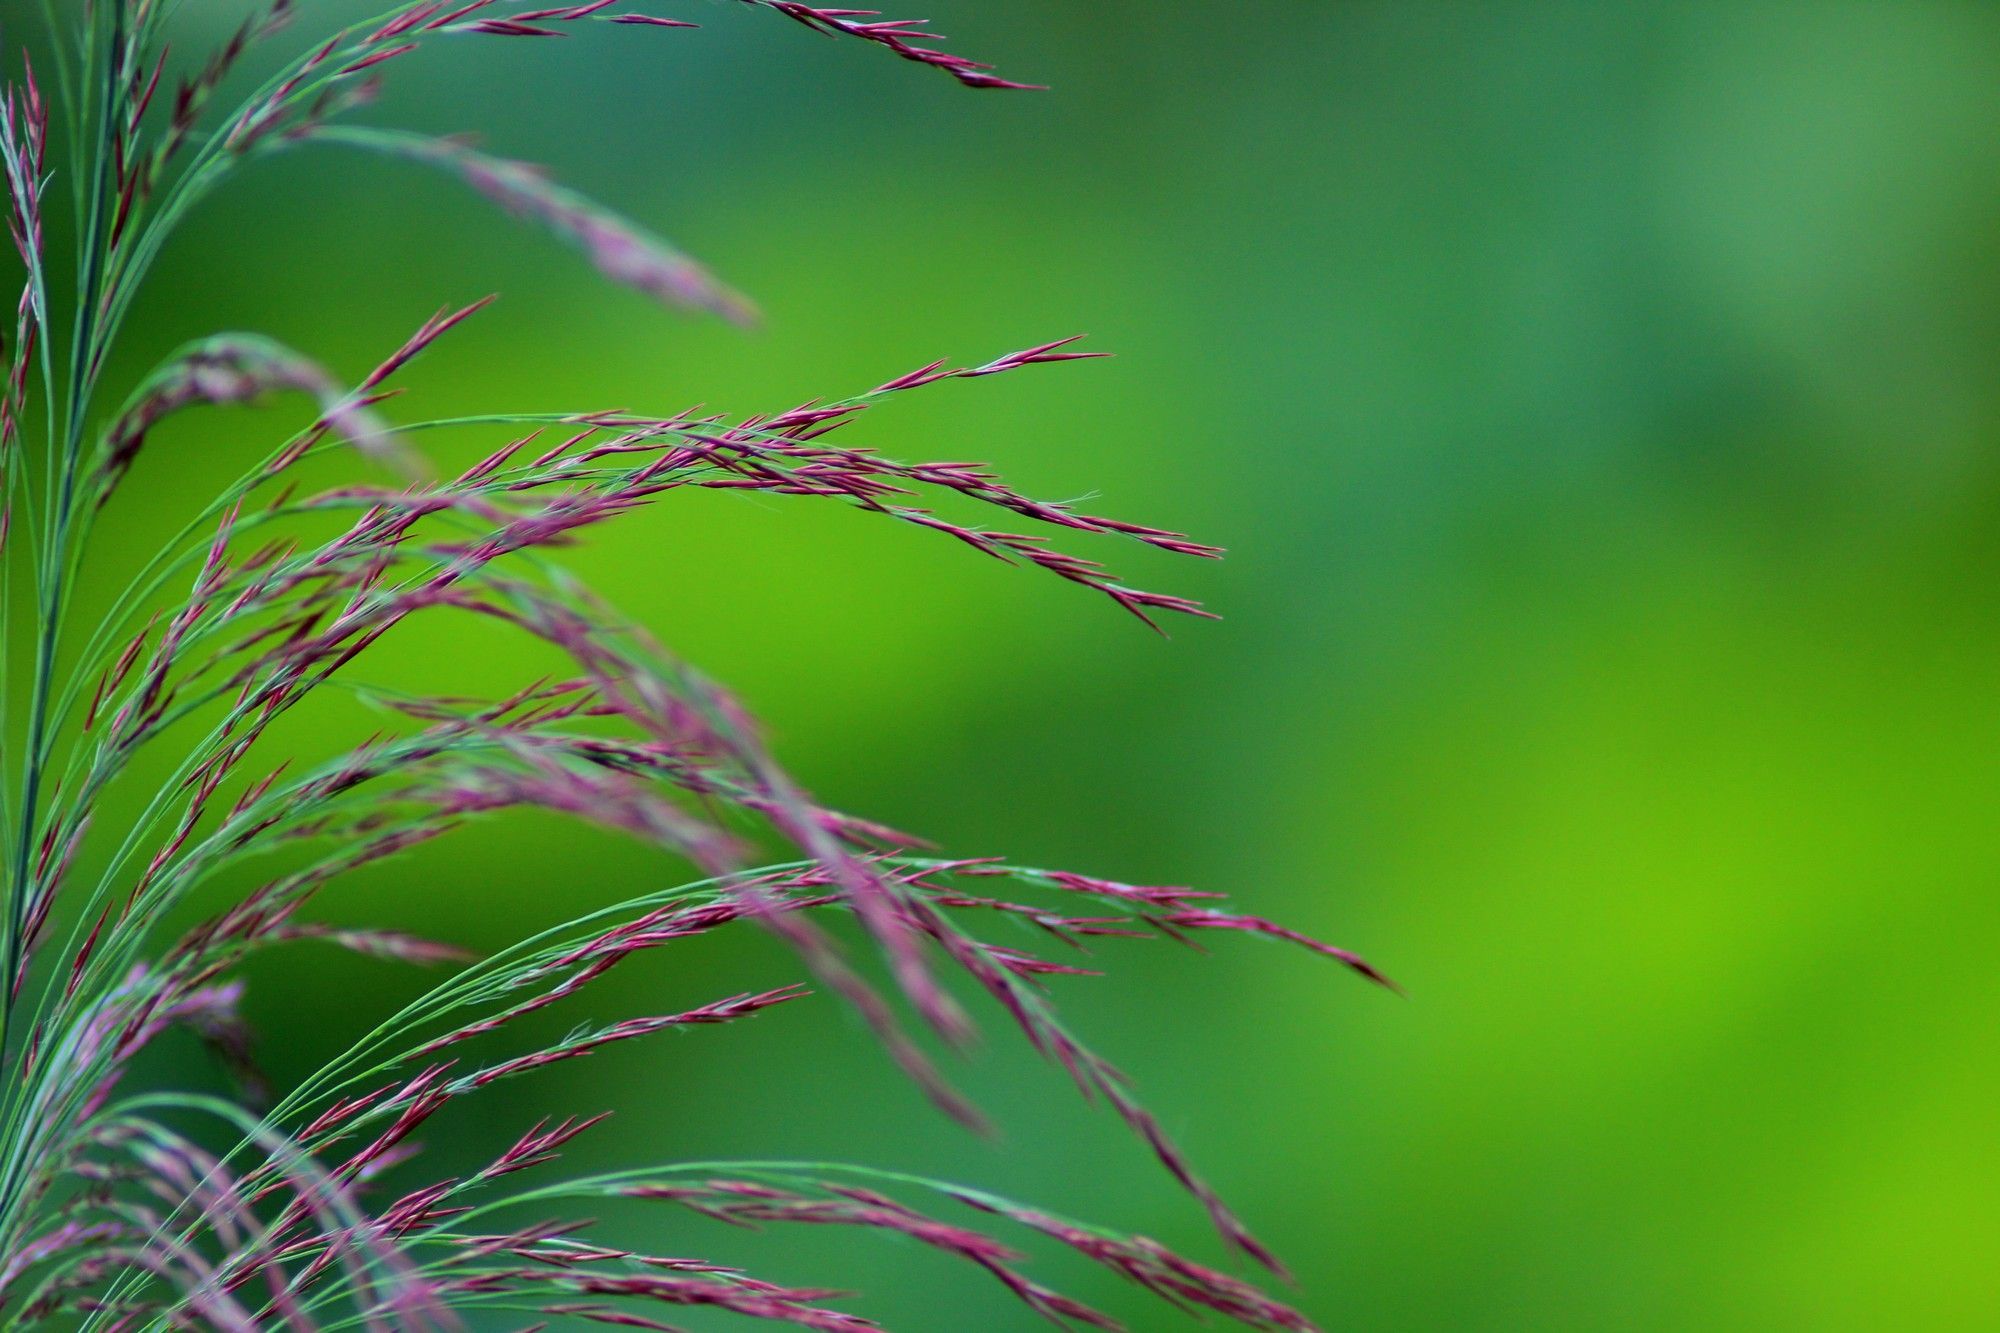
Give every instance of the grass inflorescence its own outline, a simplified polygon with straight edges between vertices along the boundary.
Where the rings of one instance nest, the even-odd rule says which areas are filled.
[[[449,1329],[471,1311],[514,1312],[517,1326],[670,1327],[676,1308],[700,1307],[814,1330],[872,1330],[833,1290],[773,1284],[738,1269],[600,1244],[581,1218],[593,1200],[638,1200],[734,1226],[838,1226],[896,1236],[986,1270],[1004,1293],[1063,1328],[1117,1325],[1028,1273],[1023,1239],[1068,1249],[1183,1307],[1263,1330],[1310,1326],[1252,1284],[1159,1246],[952,1183],[833,1163],[670,1161],[564,1180],[556,1159],[595,1119],[542,1121],[479,1170],[387,1192],[384,1180],[424,1179],[418,1134],[439,1111],[496,1083],[677,1028],[738,1023],[822,993],[848,1008],[941,1109],[979,1124],[930,1051],[969,1040],[975,995],[1135,1133],[1244,1257],[1278,1268],[1117,1074],[1064,1026],[1048,988],[1095,940],[1235,934],[1289,940],[1383,983],[1364,960],[1192,891],[929,853],[914,838],[822,805],[782,769],[737,701],[561,570],[552,553],[687,488],[743,490],[851,505],[1081,586],[1146,622],[1206,613],[1190,599],[1140,589],[1054,542],[1080,533],[1195,558],[1221,554],[1180,534],[1030,497],[981,463],[896,461],[854,440],[863,421],[904,394],[1094,356],[1067,338],[968,366],[936,362],[849,397],[751,416],[593,411],[413,419],[392,406],[411,363],[485,305],[439,313],[351,386],[302,352],[254,334],[221,332],[180,349],[121,392],[104,382],[111,354],[163,247],[196,205],[258,158],[334,146],[427,164],[578,249],[602,275],[674,307],[747,323],[753,306],[664,239],[530,167],[448,140],[355,122],[384,80],[420,47],[601,32],[680,40],[693,23],[614,1],[420,0],[310,40],[289,57],[270,37],[308,18],[295,0],[264,0],[217,51],[169,59],[173,6],[158,0],[51,0],[0,101],[0,144],[23,286],[0,394],[5,655],[5,910],[0,922],[0,1315],[11,1328]],[[698,878],[584,914],[481,957],[412,935],[317,923],[314,899],[340,878],[519,809],[554,812],[638,839]],[[169,1027],[190,1028],[251,1083],[240,968],[260,951],[311,941],[442,970],[442,978],[309,1077],[272,1097],[226,1099],[129,1076],[136,1056]],[[98,588],[88,554],[103,517],[139,500],[123,484],[168,418],[283,395],[304,398],[312,417],[216,494],[120,588]],[[797,953],[801,982],[495,1047],[632,957],[744,926],[770,931]],[[564,668],[499,697],[421,696],[367,680],[375,645],[449,611],[535,641]],[[943,48],[922,23],[780,0],[739,0],[835,38],[870,44],[978,89],[1028,88]],[[281,721],[320,691],[361,693],[394,724],[334,757],[289,756]],[[432,471],[419,442],[443,430],[491,437],[480,460],[450,476]],[[249,883],[218,911],[202,890]],[[350,480],[327,486],[325,465],[346,457]]]

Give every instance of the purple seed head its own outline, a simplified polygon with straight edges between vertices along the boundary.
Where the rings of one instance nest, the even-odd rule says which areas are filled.
[[[592,1204],[627,1199],[772,1236],[831,1226],[908,1242],[984,1271],[1004,1294],[1058,1327],[1115,1329],[1115,1321],[1031,1276],[1028,1240],[1083,1256],[1181,1308],[1259,1330],[1311,1328],[1251,1284],[1142,1238],[1077,1224],[982,1192],[875,1167],[682,1161],[669,1131],[655,1163],[596,1175],[568,1173],[563,1156],[603,1115],[549,1114],[473,1170],[449,1172],[425,1146],[494,1101],[488,1088],[605,1051],[727,1039],[741,1022],[782,1023],[809,997],[842,1006],[941,1110],[983,1127],[934,1051],[971,1047],[980,1018],[998,1020],[1126,1128],[1241,1257],[1280,1270],[1115,1068],[1071,1033],[1056,997],[1109,976],[1127,943],[1241,936],[1294,945],[1388,986],[1365,959],[1199,892],[929,853],[920,839],[825,803],[784,769],[746,707],[553,562],[600,530],[715,490],[846,507],[1096,594],[1147,623],[1210,614],[1191,598],[1133,588],[1098,559],[1109,547],[1210,559],[1222,551],[1176,532],[1034,497],[981,461],[891,459],[867,442],[876,415],[917,390],[1099,356],[1071,336],[965,366],[939,360],[849,395],[750,413],[587,408],[424,421],[400,399],[410,366],[489,303],[438,313],[357,380],[264,337],[222,333],[185,346],[127,385],[113,383],[119,335],[178,221],[255,158],[340,147],[439,171],[576,250],[600,275],[669,307],[752,323],[750,302],[647,228],[519,163],[449,140],[354,122],[385,80],[417,75],[420,50],[473,61],[504,37],[537,54],[694,25],[626,0],[406,0],[359,27],[312,34],[296,55],[269,39],[309,11],[289,0],[259,4],[212,51],[169,54],[176,8],[156,0],[54,6],[66,87],[89,134],[56,139],[33,64],[0,93],[0,149],[11,237],[26,273],[0,378],[0,556],[33,568],[33,643],[10,797],[0,1048],[13,1098],[0,1133],[0,1304],[10,1328],[455,1329],[463,1312],[505,1306],[544,1324],[670,1329],[678,1311],[705,1310],[837,1333],[876,1329],[835,1286],[780,1284],[693,1256],[648,1253],[595,1235]],[[517,811],[577,820],[648,846],[674,872],[486,954],[327,911],[349,878],[438,846],[423,875],[453,879],[450,845]],[[246,966],[272,950],[325,949],[435,970],[430,986],[303,1080],[268,1087],[244,1008]],[[209,503],[145,532],[178,529],[129,588],[102,587],[92,537],[159,497],[139,480],[187,447],[168,424],[254,405],[253,430],[283,422]],[[632,958],[749,930],[775,938],[801,978],[606,1014],[603,978]],[[380,675],[384,642],[473,623],[514,636],[555,666],[492,695],[416,692]],[[777,0],[740,0],[822,34],[937,69],[968,88],[1027,88],[949,50],[923,21]],[[43,190],[67,173],[85,202],[66,245],[47,245]],[[296,719],[367,716],[329,753],[292,746]],[[426,467],[417,445],[443,429],[482,437],[469,465]],[[27,463],[28,424],[47,427],[47,462]],[[188,1072],[192,1035],[214,1073]]]

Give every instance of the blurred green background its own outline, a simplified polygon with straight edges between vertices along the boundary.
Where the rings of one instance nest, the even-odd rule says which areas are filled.
[[[1112,1055],[1299,1278],[1297,1300],[1328,1327],[1380,1330],[2000,1329],[2000,979],[2000,7],[1971,3],[1159,3],[926,0],[959,48],[1054,91],[992,95],[730,3],[660,4],[702,32],[602,29],[566,42],[462,41],[397,67],[376,120],[483,135],[654,224],[757,297],[769,321],[754,335],[668,317],[421,169],[327,154],[266,166],[204,211],[169,258],[127,349],[134,371],[188,335],[262,329],[357,375],[441,303],[506,296],[414,374],[410,413],[481,407],[765,410],[864,387],[942,355],[969,361],[1078,331],[1119,358],[914,394],[861,429],[891,454],[992,459],[1023,485],[1231,546],[1220,567],[1118,550],[1134,581],[1203,597],[1228,618],[1158,639],[1085,594],[845,509],[688,494],[606,536],[576,563],[682,652],[741,691],[818,794],[968,852],[1208,889],[1369,954],[1410,989],[1403,1002],[1275,945],[1115,949],[1116,979],[1062,986],[1081,1031]],[[508,1086],[433,1137],[463,1164],[543,1114],[620,1108],[575,1160],[813,1154],[930,1170],[1218,1255],[1194,1208],[999,1027],[965,1078],[1009,1132],[983,1144],[931,1115],[830,1003],[581,1061],[558,1076]],[[668,873],[635,849],[555,825],[498,824],[487,835],[358,881],[326,909],[485,945]],[[1029,1329],[989,1284],[908,1247],[826,1235],[743,1238],[641,1214],[610,1220],[666,1249],[753,1260],[767,1277],[864,1288],[858,1307],[904,1329]],[[251,1009],[278,1077],[297,1076],[414,984],[388,966],[297,952],[257,973]],[[618,977],[593,1018],[795,977],[778,946],[752,937]],[[524,666],[444,636],[402,645],[401,669],[502,686]],[[1050,1254],[1042,1272],[1149,1331],[1184,1325],[1115,1280]],[[142,473],[160,516],[188,505],[213,474],[192,434]],[[241,11],[220,2],[186,12],[191,42]],[[317,4],[308,25],[374,6]],[[128,503],[126,533],[165,525]]]

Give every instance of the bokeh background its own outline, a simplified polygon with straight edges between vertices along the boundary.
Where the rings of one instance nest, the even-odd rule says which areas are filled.
[[[1228,618],[1158,639],[1085,594],[845,509],[688,494],[604,537],[576,563],[766,717],[785,757],[820,795],[971,853],[1234,892],[1250,907],[1367,952],[1409,988],[1402,1001],[1274,945],[1113,950],[1117,979],[1064,985],[1072,1011],[1299,1276],[1297,1300],[1328,1327],[1376,1330],[2000,1329],[2000,968],[2000,8],[1976,3],[1381,3],[924,0],[962,49],[1054,91],[994,96],[720,0],[687,0],[702,32],[601,29],[565,42],[461,41],[398,66],[376,120],[482,134],[649,221],[758,297],[769,319],[755,334],[666,316],[422,169],[329,154],[265,166],[195,219],[128,342],[132,371],[192,334],[265,330],[356,375],[440,304],[506,294],[415,374],[411,413],[494,406],[769,409],[864,387],[942,355],[968,361],[1077,331],[1119,358],[913,394],[864,429],[892,454],[992,459],[1027,486],[1228,544],[1222,566],[1118,552],[1136,582],[1200,595]],[[602,1056],[507,1087],[433,1138],[468,1164],[540,1115],[619,1108],[577,1163],[735,1155],[849,1157],[994,1187],[1219,1257],[1196,1212],[1121,1134],[995,1027],[965,1079],[1008,1130],[982,1143],[933,1116],[830,1003]],[[326,911],[485,945],[673,873],[638,850],[556,825],[507,824],[353,883]],[[909,1247],[824,1235],[737,1238],[640,1213],[607,1220],[664,1248],[754,1261],[770,1277],[863,1287],[859,1308],[909,1330],[1030,1328],[986,1283]],[[299,952],[258,970],[251,1005],[275,1077],[297,1077],[415,984],[388,966]],[[796,963],[753,936],[622,976],[591,1018],[794,979]],[[136,541],[195,500],[230,437],[214,418],[141,473],[150,499],[115,529]],[[500,686],[525,668],[484,642],[408,639],[393,669]],[[1043,1271],[1150,1331],[1184,1325],[1116,1281],[1049,1254]],[[220,1],[184,7],[191,42],[241,11]],[[308,24],[371,7],[323,0]]]

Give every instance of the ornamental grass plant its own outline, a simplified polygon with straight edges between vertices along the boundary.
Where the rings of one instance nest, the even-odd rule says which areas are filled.
[[[850,396],[757,412],[505,411],[427,420],[419,358],[486,305],[439,312],[351,383],[300,349],[248,332],[214,332],[123,384],[108,369],[157,259],[194,212],[226,217],[225,185],[269,156],[344,149],[433,167],[583,255],[602,276],[694,316],[753,323],[752,304],[640,223],[470,142],[389,129],[368,119],[373,94],[426,47],[472,62],[498,40],[533,41],[564,57],[600,41],[710,41],[688,16],[607,0],[554,7],[512,0],[421,0],[324,32],[310,3],[265,0],[218,50],[190,52],[167,0],[50,0],[13,16],[0,130],[21,288],[0,401],[4,480],[4,1021],[0,1023],[0,1316],[9,1328],[296,1330],[674,1326],[691,1308],[840,1333],[878,1327],[845,1307],[840,1274],[801,1288],[689,1255],[640,1253],[597,1238],[589,1220],[602,1200],[624,1200],[763,1232],[775,1250],[799,1227],[847,1227],[946,1254],[991,1274],[994,1290],[1062,1327],[1118,1327],[1039,1274],[1052,1249],[1104,1266],[1186,1311],[1261,1330],[1311,1327],[1260,1285],[1135,1236],[885,1164],[657,1160],[579,1177],[558,1160],[594,1117],[522,1124],[512,1146],[470,1174],[425,1173],[426,1122],[493,1084],[671,1030],[736,1024],[807,1001],[837,1005],[949,1117],[982,1124],[940,1059],[985,1023],[1010,1029],[1136,1136],[1249,1268],[1279,1265],[1183,1155],[1123,1078],[1064,1024],[1054,992],[1086,989],[1115,941],[1249,935],[1306,948],[1386,985],[1364,960],[1188,888],[1150,886],[939,851],[902,832],[823,804],[786,773],[732,696],[565,572],[560,553],[606,523],[644,524],[689,487],[756,492],[784,504],[839,504],[1068,585],[1151,626],[1208,613],[1190,599],[1136,588],[1066,543],[1109,537],[1145,554],[1210,559],[1221,552],[1181,534],[1026,495],[981,462],[895,460],[868,447],[869,419],[907,396],[1098,356],[1074,339],[903,371]],[[659,879],[484,956],[404,933],[323,924],[314,903],[355,872],[524,809],[567,816],[658,849]],[[266,1090],[239,1010],[244,962],[268,949],[344,948],[429,969],[435,983],[301,1082]],[[109,571],[93,540],[154,499],[129,481],[167,419],[265,402],[288,426],[133,572]],[[796,959],[797,983],[530,1037],[614,967],[697,936],[749,930],[776,936]],[[370,674],[375,645],[436,621],[486,625],[534,642],[562,668],[495,697],[417,693]],[[823,36],[871,46],[979,91],[1029,88],[944,47],[920,22],[775,0],[735,0]],[[199,1035],[239,1092],[221,1097],[136,1059],[171,1027]],[[331,757],[292,749],[283,720],[326,699],[373,720]],[[428,439],[484,439],[471,467],[440,469]],[[216,906],[213,885],[254,884]]]

